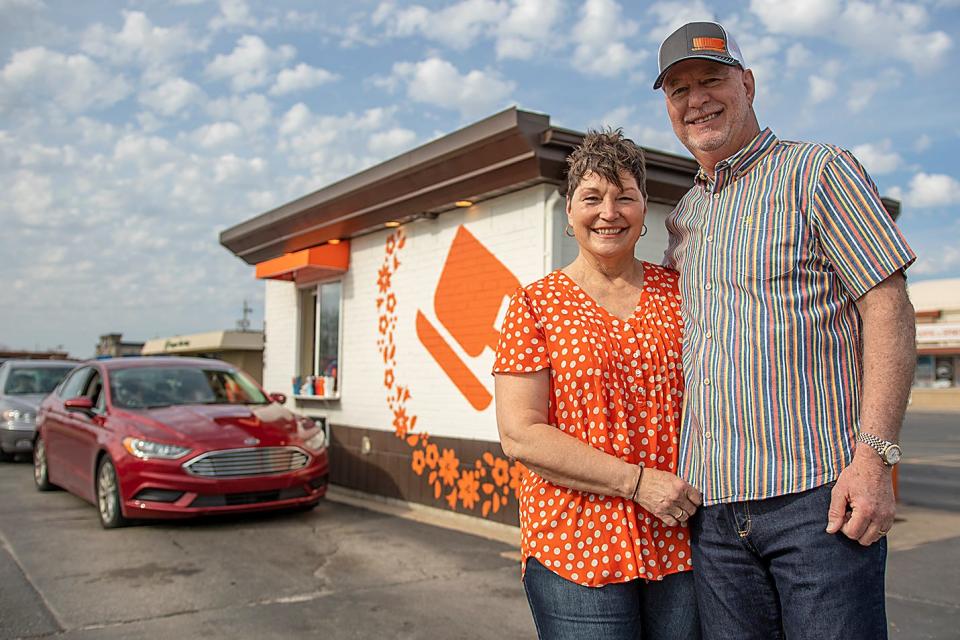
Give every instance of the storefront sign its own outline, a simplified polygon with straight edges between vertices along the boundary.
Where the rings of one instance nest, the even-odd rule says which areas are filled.
[[[916,338],[918,344],[944,343],[960,345],[960,323],[936,323],[932,324],[918,324],[916,328]]]

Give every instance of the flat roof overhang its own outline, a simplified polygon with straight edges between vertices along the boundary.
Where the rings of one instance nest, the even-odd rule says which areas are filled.
[[[267,260],[256,265],[256,278],[261,279],[275,279],[301,281],[338,275],[348,271],[350,255],[349,241],[342,241],[336,244],[327,244],[298,251]]]
[[[383,228],[389,222],[403,223],[422,217],[430,217],[455,208],[457,200],[477,202],[541,183],[560,185],[564,182],[567,154],[582,141],[583,133],[551,127],[549,116],[511,108],[232,227],[220,233],[220,243],[252,266],[317,246],[334,239],[345,239]],[[698,167],[695,160],[646,148],[648,170],[647,187],[650,201],[673,205],[689,189]]]

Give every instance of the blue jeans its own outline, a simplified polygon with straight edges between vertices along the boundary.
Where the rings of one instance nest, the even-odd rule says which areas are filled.
[[[695,581],[704,639],[711,640],[777,640],[785,637],[791,640],[882,640],[887,638],[884,588],[886,538],[866,548],[839,532],[832,535],[825,532],[833,483],[804,492],[767,499],[701,507],[690,521]]]
[[[582,586],[562,578],[531,557],[527,560],[524,584],[539,638],[545,640],[696,640],[700,638],[696,599],[690,571],[669,575],[661,581],[646,581],[641,579],[597,587]]]

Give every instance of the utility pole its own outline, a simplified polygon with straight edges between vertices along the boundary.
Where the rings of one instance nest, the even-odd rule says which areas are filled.
[[[248,317],[252,314],[253,310],[249,305],[248,301],[244,298],[243,302],[242,315],[242,319],[237,321],[237,328],[241,331],[249,331],[251,323]]]

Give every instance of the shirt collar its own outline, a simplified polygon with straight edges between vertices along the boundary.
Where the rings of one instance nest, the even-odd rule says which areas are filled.
[[[744,147],[725,160],[719,162],[715,168],[715,174],[728,171],[734,175],[739,175],[744,173],[770,152],[779,140],[769,127],[764,129]],[[698,184],[704,184],[709,183],[709,179],[704,169],[700,167],[695,179]]]

